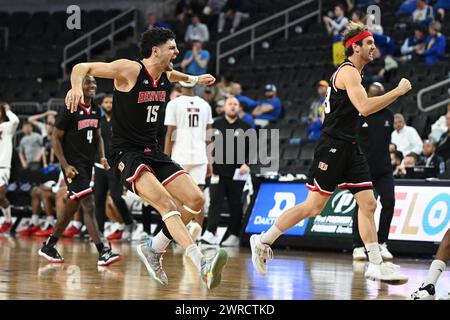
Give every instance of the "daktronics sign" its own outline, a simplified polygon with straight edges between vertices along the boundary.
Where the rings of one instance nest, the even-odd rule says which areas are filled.
[[[396,186],[395,191],[396,202],[393,219],[391,225],[389,239],[394,240],[426,241],[433,242],[440,242],[448,228],[450,228],[450,187],[442,187]],[[376,213],[376,220],[379,221],[381,206],[378,202]]]
[[[256,199],[245,230],[246,233],[259,233],[267,231],[275,222],[278,217],[285,211],[304,201],[306,198],[308,191],[304,183],[261,183]],[[306,219],[284,233],[287,235],[303,236],[309,219]]]

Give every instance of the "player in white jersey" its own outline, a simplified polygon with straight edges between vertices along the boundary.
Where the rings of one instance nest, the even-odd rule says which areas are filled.
[[[194,95],[193,85],[185,82],[180,82],[181,86],[181,95],[172,100],[167,104],[164,123],[167,127],[164,152],[188,172],[198,186],[203,190],[205,185],[205,178],[212,173],[212,165],[208,164],[207,149],[207,131],[212,128],[213,121],[211,107],[205,100],[200,97]],[[200,236],[204,219],[203,211],[199,214],[194,216],[195,220],[191,222],[189,227],[191,235],[194,241]]]
[[[19,123],[19,118],[10,110],[10,106],[3,102],[0,106],[0,179],[0,209],[3,211],[4,219],[3,223],[0,227],[0,233],[5,233],[9,231],[12,225],[11,218],[11,209],[9,201],[6,197],[6,193],[10,175],[11,162],[13,150],[13,145],[12,141]]]

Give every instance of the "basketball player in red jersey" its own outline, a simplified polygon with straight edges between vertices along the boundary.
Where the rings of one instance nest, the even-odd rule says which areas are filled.
[[[364,276],[368,279],[382,281],[392,284],[401,284],[407,282],[408,278],[395,270],[397,266],[383,262],[378,242],[374,214],[377,203],[375,199],[367,161],[356,142],[356,137],[359,114],[367,116],[384,108],[412,89],[408,79],[402,79],[396,88],[383,95],[369,98],[362,84],[362,71],[365,65],[373,61],[373,53],[376,48],[372,34],[368,31],[366,26],[352,23],[344,34],[343,40],[346,50],[347,60],[339,66],[331,78],[332,86],[328,87],[327,97],[324,103],[324,110],[323,133],[317,144],[310,170],[307,186],[310,191],[305,201],[283,213],[265,234],[251,236],[252,261],[258,272],[264,276],[267,272],[267,260],[272,258],[273,254],[270,246],[284,232],[306,218],[319,215],[337,186],[341,188],[348,188],[354,195],[359,207],[358,215],[359,231],[369,256],[369,265]]]
[[[184,249],[198,270],[202,279],[206,282],[208,288],[214,288],[220,284],[223,269],[228,259],[227,252],[220,248],[212,259],[206,259],[191,237],[185,225],[192,219],[192,215],[201,213],[204,203],[204,197],[201,191],[191,177],[176,163],[163,153],[157,139],[158,127],[161,112],[169,97],[169,82],[182,81],[210,85],[216,81],[209,73],[195,77],[173,70],[173,62],[179,53],[173,32],[164,28],[155,28],[143,34],[140,43],[140,48],[143,59],[139,61],[121,59],[108,63],[82,63],[75,66],[72,71],[71,78],[72,87],[66,95],[66,105],[72,112],[77,109],[78,101],[82,99],[81,82],[84,76],[88,74],[98,77],[114,79],[112,138],[112,150],[110,159],[111,167],[120,170],[123,184],[160,212],[166,227],[152,239],[148,240],[137,247],[138,254],[145,265],[151,277],[161,285],[166,286],[169,280],[162,268],[162,255],[172,238]]]

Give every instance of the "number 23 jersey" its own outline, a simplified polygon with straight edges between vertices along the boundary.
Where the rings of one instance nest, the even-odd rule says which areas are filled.
[[[113,134],[112,143],[113,151],[141,151],[158,148],[158,132],[160,125],[163,108],[169,98],[169,92],[171,85],[165,72],[162,73],[159,79],[154,80],[148,72],[141,61],[136,61],[140,64],[141,68],[134,86],[129,92],[124,92],[120,91],[115,88],[113,94],[113,115],[112,130]]]
[[[65,132],[62,142],[63,152],[66,159],[69,164],[82,163],[93,164],[98,153],[97,148],[97,141],[95,137],[95,130],[99,129],[101,114],[99,107],[95,105],[91,105],[87,106],[80,103],[78,110],[74,113],[72,113],[64,106],[60,108],[55,124],[56,128]]]

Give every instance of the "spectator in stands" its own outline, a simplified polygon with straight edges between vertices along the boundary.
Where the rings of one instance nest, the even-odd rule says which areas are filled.
[[[187,73],[195,76],[207,73],[207,67],[210,59],[210,55],[209,51],[203,49],[203,43],[198,40],[192,40],[192,49],[185,53],[183,61],[181,62],[181,66]]]
[[[446,115],[450,110],[450,102],[447,107],[447,113],[441,116],[439,118],[431,127],[431,131],[428,137],[430,139],[437,143],[441,137],[448,129],[447,124]]]
[[[185,42],[191,42],[195,40],[197,40],[203,43],[209,41],[209,32],[208,28],[206,24],[201,23],[199,16],[195,15],[193,15],[191,19],[191,23],[188,27],[185,34]]]
[[[229,72],[225,72],[221,77],[221,81],[216,84],[215,89],[216,87],[216,92],[215,99],[217,103],[224,100],[229,96],[231,95],[231,93],[233,82],[233,75]]]
[[[43,140],[43,144],[45,155],[45,162],[48,164],[57,162],[56,160],[52,146],[51,138],[55,122],[55,118],[57,114],[57,112],[53,110],[49,110],[43,113],[35,115],[29,117],[28,120],[31,124],[38,128],[41,133]],[[46,123],[38,121],[46,117]]]
[[[264,120],[259,122],[259,125],[263,126],[269,122],[267,121],[273,121],[278,120],[281,114],[282,110],[282,106],[281,101],[277,96],[277,87],[273,84],[267,84],[265,87],[265,95],[267,99],[262,101],[252,110],[252,114],[255,119],[256,120]],[[258,124],[258,121],[255,121],[256,124]]]
[[[415,128],[406,125],[404,118],[402,114],[398,113],[394,115],[394,130],[391,136],[393,144],[394,142],[397,146],[397,149],[404,154],[408,154],[412,152],[420,154],[422,150],[422,141],[420,137]]]
[[[151,13],[149,13],[147,17],[147,21],[144,29],[143,32],[145,32],[154,28],[166,28],[170,29],[170,26],[165,22],[161,20],[158,20],[157,16],[155,14]]]
[[[354,10],[351,15],[351,21],[355,23],[364,24],[365,17],[363,12],[359,10]]]
[[[249,13],[245,13],[245,0],[227,0],[221,11],[219,15],[218,28],[218,33],[222,33],[224,29],[226,20],[232,20],[232,26],[229,33],[234,33],[237,28],[238,28],[240,24],[242,19],[246,19],[249,17]]]
[[[31,116],[28,118],[28,122],[29,122],[33,125],[39,129],[43,138],[47,137],[51,137],[53,130],[55,122],[55,118],[57,114],[57,112],[53,110],[48,110],[46,112]],[[46,122],[38,121],[44,118],[46,118]]]
[[[437,144],[436,154],[440,156],[444,161],[448,161],[450,158],[450,129],[447,129],[447,131],[443,133]],[[446,115],[446,123],[448,128],[450,128],[450,110]]]
[[[23,169],[28,169],[33,171],[41,169],[41,160],[46,159],[43,156],[43,139],[41,135],[35,132],[33,132],[33,128],[31,122],[25,121],[22,127],[22,130],[24,134],[20,142],[19,149],[19,156]]]
[[[247,106],[244,104],[240,102],[239,104],[239,108],[238,115],[239,113],[239,118],[249,124],[251,128],[255,129],[255,123],[252,115],[249,113],[245,111]]]
[[[327,95],[328,85],[329,87],[328,81],[324,80],[322,80],[317,83],[317,92],[318,96],[314,99],[310,105],[310,109],[308,117],[308,121],[314,121],[317,119],[321,119],[322,117],[323,103],[325,100]]]
[[[411,16],[416,9],[417,8],[416,1],[418,0],[405,0],[400,6],[396,14],[399,15],[406,15]]]
[[[406,168],[415,168],[418,162],[418,157],[416,153],[412,152],[411,152],[404,157],[402,163],[398,166],[394,172],[394,176],[398,178],[408,178]]]
[[[415,24],[414,30],[414,34],[406,38],[401,48],[401,52],[402,56],[398,60],[402,62],[413,60],[413,55],[416,55],[418,51],[422,49],[425,43],[426,35],[426,27],[421,24]]]
[[[433,177],[437,177],[441,174],[445,172],[445,163],[442,158],[435,153],[436,151],[436,145],[433,141],[429,140],[425,140],[423,144],[422,158],[419,162],[420,165],[423,165],[427,167],[431,167],[435,168],[435,173]]]
[[[397,152],[397,148],[396,144],[391,142],[389,145],[389,152],[392,153]]]
[[[240,84],[236,82],[233,82],[231,86],[231,90],[230,94],[236,97],[242,106],[243,103],[245,105],[245,109],[251,109],[255,108],[258,104],[258,102],[246,96],[242,95],[242,88]]]
[[[201,12],[200,6],[197,0],[179,0],[176,6],[175,11],[175,15],[179,21],[183,22],[183,23],[188,19],[194,14],[200,14]]]
[[[444,57],[446,48],[446,40],[445,36],[441,32],[441,24],[437,21],[433,21],[435,22],[430,23],[428,29],[429,34],[425,42],[424,48],[417,51],[417,55],[418,54],[424,57],[426,63],[433,64],[440,60]]]
[[[394,173],[396,172],[398,167],[400,166],[403,160],[403,154],[399,151],[394,151],[396,152],[391,152],[390,155],[391,160],[391,164],[393,168]]]
[[[436,15],[435,18],[441,21],[444,21],[445,14],[445,10],[450,10],[450,1],[448,0],[437,0],[433,7],[434,10]]]
[[[335,66],[339,65],[344,62],[345,59],[344,46],[342,42],[342,34],[349,22],[345,15],[345,9],[343,5],[340,4],[335,6],[334,15],[335,13],[335,20],[327,16],[324,16],[323,19],[327,30],[330,35],[333,35],[333,62]]]
[[[416,8],[415,10],[412,14],[413,22],[419,23],[423,23],[424,25],[428,25],[432,22],[434,21],[434,11],[432,7],[427,4],[428,0],[416,0]]]
[[[321,132],[322,124],[322,119],[320,118],[316,118],[316,119],[309,121],[307,129],[307,134],[306,138],[304,142],[308,143],[311,142],[315,142],[321,136],[322,130]]]
[[[218,19],[220,13],[226,2],[226,0],[209,0],[203,10],[203,13],[205,21],[209,28],[211,28],[215,27],[215,22],[219,20]]]

